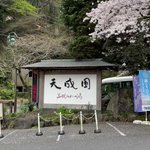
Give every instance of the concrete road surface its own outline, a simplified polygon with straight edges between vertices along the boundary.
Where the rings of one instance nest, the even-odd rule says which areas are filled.
[[[78,133],[80,129],[80,125],[70,125],[64,126],[65,135],[58,135],[59,127],[52,127],[42,128],[41,131],[43,132],[43,136],[36,136],[37,129],[15,130],[2,130],[2,134],[3,132],[4,136],[5,137],[0,139],[0,150],[149,150],[150,148],[150,126],[142,125],[135,125],[131,123],[127,123],[107,122],[106,123],[102,122],[104,123],[99,123],[99,128],[101,129],[102,133],[96,134],[94,134],[95,124],[88,124],[84,125],[84,129],[86,132],[86,134],[82,135]]]

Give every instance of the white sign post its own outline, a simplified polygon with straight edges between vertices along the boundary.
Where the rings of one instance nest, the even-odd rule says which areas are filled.
[[[2,134],[2,126],[3,114],[3,105],[4,104],[0,103],[0,138],[3,138],[5,136],[3,135]]]
[[[0,120],[3,120],[3,105],[4,104],[0,103]]]
[[[44,104],[54,104],[66,105],[64,104],[71,105],[88,105],[88,104],[96,106],[97,87],[97,78],[96,74],[54,74],[47,74],[45,75],[44,84]]]
[[[42,136],[43,134],[40,129],[40,114],[38,112],[38,133],[37,131],[36,136]]]
[[[95,109],[95,113],[93,114],[95,114],[95,118],[96,128],[94,131],[94,133],[101,133],[101,131],[98,126],[97,111]]]

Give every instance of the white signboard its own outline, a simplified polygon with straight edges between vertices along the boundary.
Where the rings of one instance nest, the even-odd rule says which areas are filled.
[[[3,106],[1,102],[0,104],[0,120],[4,119],[3,118]]]
[[[45,75],[44,86],[44,104],[62,104],[81,105],[88,105],[88,104],[92,105],[96,105],[97,86],[97,79],[96,74],[66,74],[60,75],[56,74],[50,75],[46,74],[48,75]]]

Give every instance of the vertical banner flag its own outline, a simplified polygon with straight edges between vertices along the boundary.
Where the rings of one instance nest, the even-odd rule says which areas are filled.
[[[139,73],[140,88],[141,92],[142,107],[142,111],[150,111],[150,71],[144,70],[140,70]]]
[[[37,87],[38,75],[36,71],[32,71],[32,101],[35,102],[37,101]]]
[[[142,112],[142,105],[141,94],[140,90],[139,77],[138,76],[134,76],[133,79],[133,87],[134,101],[134,111],[137,112]]]

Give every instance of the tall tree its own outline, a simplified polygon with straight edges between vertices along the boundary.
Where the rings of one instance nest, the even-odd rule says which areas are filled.
[[[39,8],[39,13],[42,18],[46,20],[44,21],[46,21],[51,24],[56,22],[58,18],[59,12],[58,14],[59,10],[58,8],[60,4],[60,2],[58,2],[62,0],[27,0],[27,1],[31,2],[31,4]]]
[[[127,1],[121,0],[110,0],[103,2],[103,1],[98,4],[97,7],[92,9],[91,12],[87,13],[87,17],[85,17],[84,21],[89,19],[92,24],[94,25],[94,31],[90,33],[90,35],[92,39],[92,41],[96,41],[98,39],[102,39],[106,41],[104,45],[104,50],[106,50],[104,53],[106,58],[112,61],[125,64],[129,67],[128,68],[134,71],[138,70],[140,68],[146,68],[144,69],[150,68],[150,60],[149,62],[150,54],[150,0],[125,0]]]
[[[114,35],[118,35],[122,34],[129,35],[133,35],[138,32],[143,32],[143,31],[147,32],[149,31],[150,17],[150,0],[125,0],[127,1],[121,0],[110,0],[108,1],[99,3],[97,7],[98,8],[92,9],[90,13],[87,13],[87,17],[84,19],[90,19],[90,22],[95,24],[95,28],[93,33],[90,34],[94,40],[98,38],[108,38]],[[132,41],[133,43],[133,39],[132,36],[128,39]]]
[[[54,0],[13,0],[9,5],[3,6],[8,13],[2,14],[3,18],[2,22],[6,24],[0,31],[2,33],[5,43],[3,47],[3,51],[0,51],[0,68],[3,68],[9,72],[16,69],[19,77],[24,87],[28,88],[29,86],[26,80],[22,74],[22,66],[30,63],[34,63],[43,59],[57,58],[61,58],[65,56],[67,52],[68,42],[71,38],[66,35],[66,30],[63,25],[59,24],[56,19],[59,18],[57,13],[60,7],[56,5]],[[16,40],[13,44],[15,45],[9,45],[9,43],[6,43],[7,37],[16,34]],[[58,10],[53,9],[54,13],[47,16],[48,13],[52,12],[50,8],[52,7]],[[59,26],[61,29],[65,29],[62,31],[56,30]],[[12,41],[9,38],[8,42]]]
[[[52,42],[48,35],[44,34],[39,34],[37,35],[27,35],[22,37],[18,37],[15,44],[13,45],[5,47],[5,50],[1,53],[0,58],[0,68],[2,68],[8,71],[9,72],[16,69],[18,73],[18,75],[24,87],[25,87],[27,90],[30,85],[27,83],[25,78],[23,78],[22,73],[22,66],[32,63],[38,62],[39,61],[43,59],[46,59],[62,57],[66,54],[67,50],[65,49],[67,49],[63,44],[62,46],[63,38],[59,37],[61,38],[58,40],[53,39]],[[59,44],[58,42],[59,40]]]
[[[71,30],[74,37],[73,41],[71,42],[70,47],[69,49],[72,57],[77,58],[90,58],[101,57],[102,54],[101,51],[103,41],[101,39],[99,42],[91,43],[88,33],[92,32],[93,30],[93,26],[87,22],[83,22],[83,18],[86,16],[86,12],[90,11],[92,7],[96,6],[97,4],[97,0],[62,0],[62,14],[65,25]]]
[[[33,6],[28,2],[25,0],[2,0],[0,3],[0,41],[1,43],[5,43],[8,32],[19,30],[19,28],[14,28],[17,26],[14,26],[18,20],[20,20],[21,17],[25,18],[25,17],[22,16],[27,16],[26,18],[32,18],[28,16],[39,16],[38,15],[37,10],[38,10],[37,8]],[[23,26],[23,19],[22,21],[20,27]]]

